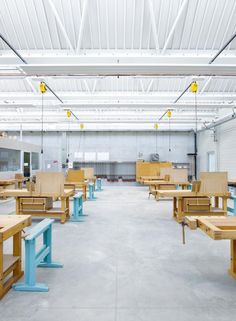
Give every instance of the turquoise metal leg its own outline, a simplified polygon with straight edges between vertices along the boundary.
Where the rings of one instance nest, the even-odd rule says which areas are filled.
[[[20,283],[14,284],[13,285],[14,290],[19,291],[40,292],[47,292],[49,289],[45,284],[41,283],[36,283],[36,275],[35,254],[35,239],[28,241],[26,241],[25,246],[25,281],[24,283]]]
[[[96,187],[96,191],[102,191],[102,182],[101,178],[99,178],[96,180],[97,186]]]
[[[83,213],[83,197],[82,193],[75,195],[73,201],[73,213],[70,220],[72,222],[84,222],[83,217],[86,216],[88,216]]]
[[[96,198],[94,195],[94,184],[93,183],[89,183],[89,195],[87,200],[89,201],[93,201],[97,199]]]
[[[36,268],[38,267],[60,268],[64,266],[60,263],[52,262],[52,222],[55,220],[47,219],[40,223],[31,230],[31,234],[25,238],[25,279],[23,283],[18,283],[13,285],[13,288],[17,291],[42,292],[47,292],[49,289],[45,284],[36,282]],[[36,239],[39,235],[43,234],[43,245],[40,250],[36,254]]]
[[[45,247],[46,248],[48,249],[48,253],[38,265],[38,267],[57,268],[62,268],[63,266],[61,263],[55,262],[52,261],[52,225],[50,225],[48,229],[43,233],[43,243]]]
[[[227,211],[233,214],[233,216],[236,216],[236,195],[232,195],[230,198],[232,201],[233,199],[233,205],[234,203],[233,208],[228,206],[227,209]]]

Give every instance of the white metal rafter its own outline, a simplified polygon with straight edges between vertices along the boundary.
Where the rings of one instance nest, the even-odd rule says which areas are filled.
[[[68,35],[64,26],[59,15],[55,6],[52,0],[47,0],[48,3],[51,9],[58,24],[59,28],[60,28],[63,35],[71,51],[74,51],[74,49]]]
[[[167,48],[173,36],[177,26],[179,22],[182,17],[182,15],[184,11],[188,4],[189,0],[184,0],[177,15],[172,27],[164,45],[162,50],[162,54],[165,54]]]
[[[82,11],[80,26],[78,38],[77,44],[76,53],[80,53],[79,52],[81,49],[81,47],[83,35],[86,19],[88,8],[88,0],[85,0]]]
[[[160,48],[158,38],[158,33],[156,25],[155,17],[154,12],[153,2],[152,0],[148,0],[148,5],[150,16],[152,28],[152,31],[154,39],[155,47],[158,52],[159,52]]]

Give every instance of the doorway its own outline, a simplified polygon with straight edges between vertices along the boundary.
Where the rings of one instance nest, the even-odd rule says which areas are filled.
[[[24,152],[24,177],[30,177],[30,164],[31,166],[30,161],[30,152]]]
[[[216,160],[215,153],[213,150],[212,152],[208,152],[208,171],[211,172],[215,172],[216,170]]]

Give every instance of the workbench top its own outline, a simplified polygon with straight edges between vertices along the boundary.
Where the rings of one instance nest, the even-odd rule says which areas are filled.
[[[189,185],[190,183],[186,181],[182,182],[184,181],[172,181],[156,180],[145,180],[142,182],[146,185],[156,185],[160,184],[167,185]]]
[[[231,193],[230,192],[220,193],[209,193],[193,192],[190,190],[156,190],[156,191],[160,198],[161,197],[230,197],[231,195]]]
[[[22,230],[24,228],[31,225],[31,215],[0,215],[0,242],[4,241],[5,240],[15,234]]]
[[[26,189],[6,189],[0,192],[1,197],[2,196],[13,197],[51,197],[59,196],[57,197],[65,197],[73,195],[74,193],[73,189],[64,189],[64,194],[62,195],[55,195],[55,193],[38,194],[35,193],[37,192],[31,192]]]

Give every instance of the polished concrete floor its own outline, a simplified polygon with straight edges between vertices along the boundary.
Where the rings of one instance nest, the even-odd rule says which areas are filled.
[[[165,200],[158,203],[152,199],[148,200],[146,187],[124,186],[106,186],[105,190],[97,194],[98,198],[95,202],[85,202],[84,209],[87,216],[84,222],[60,224],[56,222],[53,227],[54,259],[65,264],[63,269],[37,269],[37,278],[39,282],[45,282],[51,289],[46,293],[27,293],[10,291],[0,303],[0,321],[6,321],[76,321],[181,321],[198,320],[231,321],[235,319],[236,311],[236,282],[227,273],[229,262],[229,241],[212,241],[200,231],[187,231],[185,246],[181,241],[181,227],[171,218],[172,206],[171,201]],[[14,212],[14,200],[0,204],[0,215]]]

